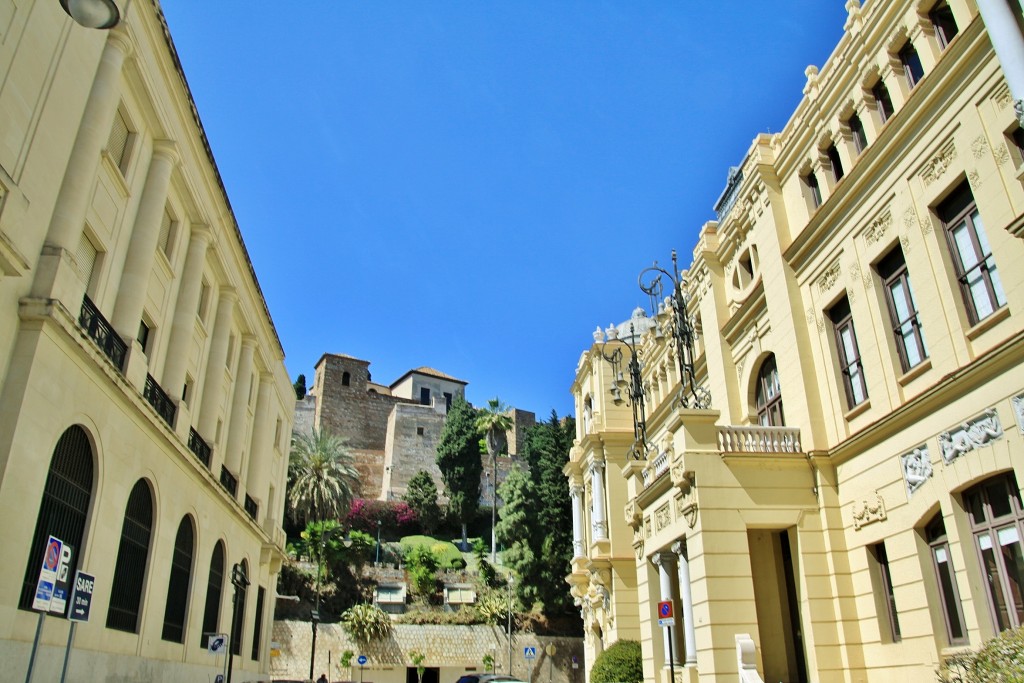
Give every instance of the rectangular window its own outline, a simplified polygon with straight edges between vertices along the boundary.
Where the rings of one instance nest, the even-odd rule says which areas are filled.
[[[161,221],[160,229],[158,239],[158,247],[169,260],[171,258],[172,232],[173,232],[174,222],[170,212],[165,208]]]
[[[75,252],[75,261],[77,268],[77,272],[80,278],[86,285],[86,294],[95,295],[97,280],[97,264],[99,260],[100,253],[86,234],[83,231],[78,247]]]
[[[834,181],[837,182],[842,179],[844,175],[844,171],[839,153],[837,147],[833,144],[828,147],[826,151],[831,167]]]
[[[444,400],[445,398],[446,413],[450,411],[453,399],[453,395],[449,392],[443,392]]]
[[[886,549],[883,541],[874,545],[868,546],[869,556],[872,562],[877,588],[876,596],[879,600],[885,618],[883,623],[888,627],[885,633],[888,638],[888,642],[899,642],[902,638],[894,596],[893,584]]]
[[[205,323],[208,315],[210,296],[210,287],[204,279],[201,284],[200,294],[198,308],[197,312],[201,320]]]
[[[144,353],[149,354],[148,344],[150,338],[151,328],[143,318],[140,322],[137,339]]]
[[[819,184],[816,176],[814,172],[810,171],[803,177],[803,181],[806,195],[810,203],[812,208],[816,209],[822,204],[822,197]]]
[[[251,654],[252,661],[259,661],[260,657],[260,647],[262,639],[262,626],[265,598],[265,587],[258,587],[253,636]]]
[[[935,573],[946,630],[947,642],[952,645],[966,644],[968,640],[958,592],[955,574],[943,520],[939,512],[924,530],[928,544]]]
[[[862,123],[858,115],[854,114],[848,119],[847,124],[850,129],[855,148],[858,154],[863,152],[868,145],[867,137]]]
[[[839,361],[848,407],[852,408],[862,403],[867,397],[865,378],[853,323],[852,314],[848,298],[845,296],[830,309],[829,316],[832,321]]]
[[[191,396],[193,384],[193,380],[187,373],[186,378],[182,390],[182,394],[181,399],[184,403],[188,404]]]
[[[423,405],[430,405],[431,402],[430,397],[430,389],[426,387],[421,387],[420,392],[420,403]]]
[[[107,153],[109,154],[123,175],[126,171],[129,147],[129,141],[131,133],[126,120],[122,113],[119,109],[116,113],[106,148]]]
[[[909,279],[909,272],[901,249],[897,246],[877,266],[878,274],[882,278],[886,296],[887,305],[903,372],[907,372],[928,357],[924,336]]]
[[[877,110],[881,123],[885,123],[894,113],[894,108],[888,90],[883,81],[879,80],[872,89],[872,95],[875,101]]]
[[[941,48],[945,49],[952,40],[958,33],[958,28],[954,16],[947,3],[944,1],[937,4],[929,13],[929,18],[935,30],[936,38]]]
[[[944,201],[937,208],[937,214],[944,225],[958,280],[971,323],[975,324],[985,319],[1007,303],[1000,276],[968,183],[964,182]]]
[[[918,53],[912,44],[908,41],[898,53],[899,59],[903,67],[909,89],[915,87],[924,75],[924,71]]]

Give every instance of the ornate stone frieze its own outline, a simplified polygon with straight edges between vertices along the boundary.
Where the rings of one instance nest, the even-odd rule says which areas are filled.
[[[626,523],[635,530],[640,527],[641,519],[641,515],[639,510],[634,501],[630,500],[626,505],[624,509]]]
[[[835,285],[839,278],[841,271],[840,262],[837,260],[820,276],[817,282],[820,293],[825,294]]]
[[[971,143],[971,148],[972,156],[976,159],[981,159],[985,154],[988,148],[988,144],[984,135],[978,135]]]
[[[932,476],[933,470],[927,445],[922,445],[901,456],[900,457],[908,498]]]
[[[1005,109],[1010,105],[1012,98],[1007,84],[1003,83],[993,94],[992,99],[1000,109]]]
[[[919,173],[925,185],[929,185],[939,179],[949,168],[956,156],[956,151],[954,143],[950,140],[926,163]]]
[[[1021,433],[1024,433],[1024,394],[1013,397],[1012,402],[1014,413]]]
[[[875,492],[873,497],[868,497],[861,501],[854,504],[853,511],[854,528],[858,530],[867,525],[875,522],[884,521],[887,517],[885,505],[883,498],[878,492]]]
[[[994,157],[998,165],[1004,165],[1010,162],[1011,158],[1010,152],[1007,144],[997,146]]]
[[[671,525],[672,520],[670,506],[666,504],[655,510],[655,529],[658,533]]]
[[[941,433],[938,438],[942,456],[945,463],[949,464],[961,456],[977,448],[987,444],[1001,437],[1004,432],[995,408],[991,408],[980,415],[948,431]]]
[[[889,230],[892,224],[892,215],[890,210],[886,209],[883,213],[873,220],[864,233],[865,241],[869,246],[881,240]]]
[[[975,169],[971,169],[968,173],[968,177],[969,183],[972,188],[976,188],[980,186],[981,178],[979,172]]]

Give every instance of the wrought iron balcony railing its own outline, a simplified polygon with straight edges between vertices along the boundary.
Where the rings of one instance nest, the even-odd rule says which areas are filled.
[[[238,479],[225,467],[223,465],[220,474],[220,483],[233,497],[237,495],[237,489]]]
[[[85,330],[88,335],[114,364],[119,370],[123,371],[124,361],[127,350],[127,345],[115,331],[90,298],[86,295],[84,296],[79,318],[79,325]]]
[[[257,520],[258,510],[258,505],[255,500],[246,493],[244,501],[244,508],[246,512],[253,520]]]
[[[188,442],[188,447],[201,463],[202,462],[208,469],[210,466],[211,452],[211,448],[196,430],[194,427],[190,427]]]
[[[176,412],[176,406],[167,394],[152,376],[147,374],[143,396],[172,429]]]

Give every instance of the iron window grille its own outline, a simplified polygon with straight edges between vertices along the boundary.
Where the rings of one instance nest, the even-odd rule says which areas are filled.
[[[223,488],[233,497],[237,495],[237,488],[238,480],[226,467],[222,465],[220,476],[220,482]]]
[[[258,504],[250,495],[246,494],[244,498],[244,509],[251,519],[256,520],[258,515]]]
[[[194,427],[190,427],[188,442],[188,446],[190,450],[197,458],[201,462],[208,468],[210,467],[210,460],[212,451],[210,447],[207,443],[195,429]]]
[[[124,361],[127,350],[127,346],[89,297],[84,296],[79,318],[79,324],[119,371],[123,370]]]
[[[176,407],[174,403],[162,388],[152,376],[147,374],[143,395],[148,402],[160,416],[169,426],[173,427],[174,420],[176,413]]]
[[[203,620],[203,627],[200,640],[200,646],[206,648],[208,644],[208,638],[218,633],[220,610],[223,588],[225,556],[223,541],[218,540],[211,555]]]
[[[162,637],[163,640],[179,643],[183,643],[187,611],[194,544],[194,534],[191,519],[186,515],[181,521],[177,531],[172,558],[165,608]]]
[[[147,483],[141,479],[133,487],[127,503],[111,589],[106,624],[108,628],[134,633],[138,632],[139,609],[147,565],[152,523],[152,497]]]

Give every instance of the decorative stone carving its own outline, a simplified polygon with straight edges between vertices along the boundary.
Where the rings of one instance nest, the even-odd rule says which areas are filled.
[[[997,147],[994,156],[998,165],[1005,165],[1010,161],[1011,157],[1008,145],[1004,144]]]
[[[904,251],[906,252],[910,250],[910,241],[909,236],[905,235],[901,235],[899,240]]]
[[[825,294],[833,287],[839,278],[841,271],[841,267],[838,260],[830,266],[818,279],[818,285],[820,293]]]
[[[669,504],[665,504],[655,511],[655,530],[659,532],[671,525],[672,519],[671,512]]]
[[[635,560],[642,560],[644,555],[644,542],[642,539],[633,545],[635,553]]]
[[[985,154],[988,148],[987,140],[984,135],[979,135],[971,142],[971,150],[972,154],[975,159],[981,159]]]
[[[882,214],[872,221],[866,230],[864,236],[865,241],[869,246],[881,240],[892,225],[892,215],[890,210],[886,209]]]
[[[954,143],[950,140],[924,165],[919,174],[925,185],[929,185],[939,179],[947,171],[956,155],[956,151]]]
[[[644,538],[649,539],[652,534],[651,520],[649,516],[644,518]]]
[[[1021,433],[1024,434],[1024,394],[1022,394],[1017,396],[1013,397],[1012,402],[1014,413]]]
[[[630,500],[626,505],[624,509],[626,523],[635,530],[640,526],[640,522],[642,521],[640,512],[634,501]]]
[[[980,186],[980,176],[979,172],[975,169],[971,169],[968,173],[969,184],[970,184],[972,188],[976,188]]]
[[[995,92],[992,97],[992,99],[1000,109],[1006,109],[1010,104],[1012,100],[1010,92],[1007,84],[1003,83]]]
[[[595,343],[600,343],[604,341],[604,334],[598,325],[593,333],[593,339]]]
[[[854,503],[853,514],[853,518],[855,529],[858,530],[869,524],[880,521],[884,521],[887,517],[884,500],[878,492],[875,492],[874,497],[869,497],[858,503]]]
[[[932,476],[933,470],[927,446],[923,445],[900,457],[908,498]]]
[[[676,502],[676,510],[677,518],[685,519],[690,529],[693,529],[697,520],[698,506],[695,500],[689,498],[677,497]]]
[[[674,464],[671,469],[671,476],[673,485],[680,489],[684,495],[689,495],[692,491],[694,483],[695,477],[693,472],[686,470],[682,464]]]
[[[944,463],[949,464],[961,456],[977,448],[987,444],[1001,437],[1004,432],[997,413],[993,407],[978,416],[951,430],[940,434],[938,438]]]

